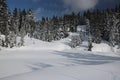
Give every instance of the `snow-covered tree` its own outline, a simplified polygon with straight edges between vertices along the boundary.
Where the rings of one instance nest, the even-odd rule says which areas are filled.
[[[89,19],[86,19],[86,23],[88,30],[88,51],[91,51],[92,49],[92,37],[90,28],[90,24]]]
[[[19,28],[20,24],[19,19],[20,21],[20,15],[19,14],[21,13],[19,13],[17,8],[15,8],[13,12],[12,25],[12,29],[14,33],[18,36],[19,34]]]
[[[109,38],[111,46],[113,46],[114,48],[114,46],[119,44],[119,39],[120,41],[119,36],[120,33],[119,32],[119,27],[117,25],[119,22],[119,18],[118,20],[114,14],[111,19],[112,23],[111,21],[111,27],[110,25],[111,28]]]
[[[27,20],[26,17],[27,13],[26,15],[26,10],[25,9],[21,12],[20,17],[20,24],[19,31],[20,35],[19,36],[21,37],[20,42],[18,45],[20,46],[24,46],[24,38],[27,34],[28,27],[27,29],[28,25],[28,24],[26,20]]]
[[[0,47],[2,46],[2,36],[1,36],[1,32],[0,32]],[[0,49],[1,49],[1,48]]]
[[[9,47],[11,48],[15,46],[16,44],[16,36],[14,32],[12,31],[11,30],[8,37],[9,43]]]
[[[2,34],[6,34],[7,30],[6,32],[7,22],[7,7],[6,0],[0,0],[0,31]]]
[[[1,51],[2,41],[1,32],[0,34],[0,49]]]
[[[20,44],[19,42],[18,46],[24,46],[24,38],[26,35],[26,33],[24,27],[22,27],[20,31],[21,32],[20,37]]]
[[[11,23],[12,17],[11,12],[8,12],[7,17],[6,27],[5,38],[5,47],[9,47],[10,43],[9,37],[10,31],[11,26],[12,28]]]
[[[33,9],[29,9],[26,16],[26,20],[27,24],[26,29],[27,33],[29,33],[30,37],[34,35],[33,34],[35,27],[34,14],[32,10]]]

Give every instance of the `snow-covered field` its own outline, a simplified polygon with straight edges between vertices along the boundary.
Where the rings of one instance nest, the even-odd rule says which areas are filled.
[[[99,45],[95,44],[93,44],[93,52],[88,52],[87,49],[87,42],[82,42],[84,43],[80,47],[73,49],[72,50],[68,44],[69,44],[70,38],[68,38],[58,41],[54,41],[50,43],[49,42],[45,42],[34,39],[31,39],[27,37],[25,39],[25,46],[20,48],[6,49],[2,49],[0,52],[0,80],[120,80],[120,58],[119,51],[116,50],[118,49],[112,49],[105,43],[104,42]]]

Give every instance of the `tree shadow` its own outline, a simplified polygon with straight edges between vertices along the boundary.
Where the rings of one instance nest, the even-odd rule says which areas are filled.
[[[102,55],[90,54],[86,53],[88,54],[78,53],[64,52],[55,51],[58,52],[56,54],[63,56],[72,61],[72,63],[77,64],[91,65],[98,65],[102,64],[111,63],[115,61],[120,61],[120,57],[104,56]]]

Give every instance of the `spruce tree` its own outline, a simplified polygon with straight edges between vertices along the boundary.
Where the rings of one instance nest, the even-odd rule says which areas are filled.
[[[92,38],[90,25],[89,19],[86,19],[86,23],[88,30],[88,51],[92,51]]]
[[[6,0],[0,0],[0,30],[1,34],[7,35],[7,31],[8,32],[6,28],[7,28],[7,7]]]

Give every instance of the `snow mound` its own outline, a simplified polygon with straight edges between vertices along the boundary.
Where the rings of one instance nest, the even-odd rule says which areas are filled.
[[[60,51],[66,49],[70,49],[70,46],[68,45],[67,44],[68,39],[58,40],[60,41],[47,42],[39,40],[32,38],[31,38],[27,36],[24,38],[25,44],[24,42],[24,46],[23,46],[18,49],[25,50],[53,50]]]
[[[71,39],[73,36],[79,36],[79,33],[73,33],[69,32],[69,36],[68,37],[57,41],[47,42],[39,40],[34,38],[30,38],[27,34],[27,36],[25,36],[24,41],[24,46],[20,47],[15,47],[11,49],[12,48],[7,48],[7,50],[21,50],[21,51],[25,50],[30,51],[34,50],[34,51],[38,50],[36,51],[43,50],[48,50],[61,51],[71,49],[70,45]],[[117,49],[117,47],[113,47],[115,48],[109,46],[109,43],[107,41],[103,41],[99,44],[93,43],[92,52],[100,52],[100,54],[103,53],[120,53],[120,49]],[[88,41],[86,40],[84,40],[80,46],[76,47],[78,49],[81,51],[88,51]],[[17,45],[20,41],[20,37],[17,37]],[[2,50],[6,50],[6,48],[2,48]],[[4,39],[4,37],[2,34],[2,38]],[[77,29],[80,29],[80,25],[79,28]]]
[[[107,43],[103,43],[103,42],[99,44],[93,43],[93,46],[92,51],[95,52],[113,52],[113,50]]]

